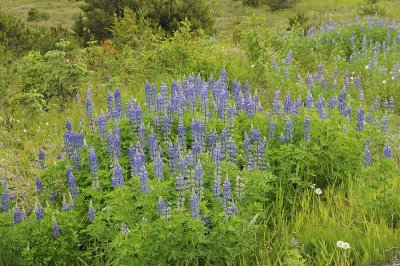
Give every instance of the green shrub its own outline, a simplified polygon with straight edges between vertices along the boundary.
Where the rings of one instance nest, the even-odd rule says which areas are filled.
[[[294,6],[297,2],[297,0],[267,0],[267,6],[273,11],[290,8]]]
[[[265,1],[263,0],[242,0],[242,3],[245,5],[253,7],[258,7],[265,3]]]
[[[37,9],[35,8],[31,8],[28,13],[27,21],[29,22],[34,21],[38,21],[47,20],[51,17],[50,16],[47,12],[41,12]]]

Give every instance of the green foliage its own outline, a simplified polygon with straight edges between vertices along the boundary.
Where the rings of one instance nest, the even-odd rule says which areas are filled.
[[[298,0],[266,0],[266,3],[268,7],[269,7],[271,11],[275,11],[283,9],[291,8],[292,7],[296,4]]]
[[[289,19],[289,26],[287,29],[287,30],[298,29],[306,31],[310,28],[309,27],[307,24],[308,20],[309,22],[309,17],[302,13],[299,13],[295,15],[297,16],[291,17]]]
[[[45,12],[41,12],[37,9],[36,8],[32,8],[28,11],[28,15],[27,20],[29,22],[34,21],[38,21],[47,20],[51,17],[50,16],[49,14]]]
[[[84,20],[80,17],[77,18],[75,24],[75,32],[81,36],[85,35],[82,29],[86,28],[89,36],[94,36],[97,40],[112,39],[112,30],[115,21],[114,16],[119,20],[123,19],[125,15],[125,8],[131,9],[135,14],[138,21],[148,20],[151,25],[159,26],[167,33],[171,33],[178,29],[181,21],[186,19],[190,21],[193,30],[203,29],[209,33],[213,32],[213,26],[214,22],[211,17],[207,5],[202,1],[195,0],[183,1],[168,1],[152,0],[148,1],[136,0],[129,0],[117,2],[101,1],[97,0],[87,0],[81,9],[85,13],[86,19]],[[125,20],[124,24],[131,23],[135,23],[132,19],[132,11],[128,14],[130,21]]]
[[[254,7],[258,7],[265,3],[265,1],[263,0],[242,0],[243,4],[249,6]]]
[[[381,1],[379,0],[365,0],[365,5],[362,5],[359,10],[359,13],[364,16],[384,16],[386,13],[386,11],[384,7],[381,7],[377,4]]]

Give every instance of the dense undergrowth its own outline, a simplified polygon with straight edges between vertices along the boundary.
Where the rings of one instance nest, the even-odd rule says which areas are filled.
[[[343,23],[327,22],[306,32],[293,30],[276,36],[250,31],[242,35],[241,48],[223,49],[211,38],[200,31],[194,37],[186,23],[169,39],[155,43],[151,49],[137,53],[128,46],[117,52],[112,45],[94,46],[69,53],[65,42],[58,43],[59,49],[45,56],[33,52],[20,59],[28,65],[20,70],[27,75],[17,81],[24,85],[20,93],[38,93],[49,101],[35,103],[32,114],[36,114],[54,104],[44,89],[57,84],[71,88],[69,100],[85,82],[92,85],[85,98],[80,98],[72,105],[65,128],[53,126],[60,117],[31,118],[40,121],[51,120],[50,128],[40,123],[37,128],[42,137],[37,161],[26,161],[20,166],[37,183],[29,196],[13,188],[19,185],[8,179],[2,189],[2,213],[0,217],[0,259],[2,264],[111,264],[134,265],[156,264],[329,265],[363,265],[384,263],[397,254],[399,234],[399,105],[398,54],[400,42],[397,23],[374,18]],[[56,77],[68,75],[71,63],[80,63],[76,83],[67,83],[27,70],[60,69]],[[17,131],[24,127],[8,120]]]

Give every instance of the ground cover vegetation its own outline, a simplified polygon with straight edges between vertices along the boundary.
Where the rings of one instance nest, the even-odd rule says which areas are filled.
[[[218,35],[221,18],[212,18],[213,4],[198,2],[198,8],[178,17],[185,2],[176,1],[176,8],[165,10],[165,25],[156,10],[163,10],[157,1],[149,1],[146,10],[138,9],[139,1],[122,2],[114,6],[99,5],[100,1],[85,1],[82,16],[76,16],[72,29],[27,27],[19,20],[8,14],[0,13],[1,36],[0,101],[2,109],[0,139],[1,202],[0,225],[0,263],[6,265],[64,264],[181,265],[379,265],[396,262],[399,253],[400,183],[400,118],[399,62],[400,30],[397,21],[376,16],[356,17],[368,8],[384,10],[385,5],[379,1],[360,3],[353,17],[342,21],[331,18],[317,22],[311,13],[296,13],[276,31],[266,30],[257,10],[266,9],[264,1],[247,20],[231,30],[231,40],[226,39],[227,34]],[[290,12],[305,5],[303,1],[296,1],[277,12]],[[207,23],[194,18],[206,11]],[[90,23],[98,26],[99,32],[90,31]]]

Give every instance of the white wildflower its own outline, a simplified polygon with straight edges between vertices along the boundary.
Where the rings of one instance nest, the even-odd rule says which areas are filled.
[[[321,195],[323,193],[322,189],[318,188],[317,189],[316,187],[315,192],[317,195]]]

